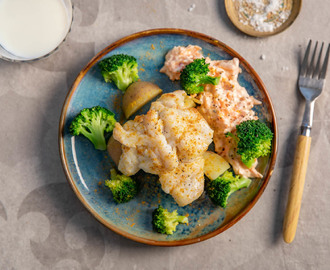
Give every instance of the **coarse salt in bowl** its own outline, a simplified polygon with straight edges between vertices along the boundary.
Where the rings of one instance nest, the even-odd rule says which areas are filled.
[[[240,30],[249,35],[259,37],[273,35],[282,32],[291,25],[300,12],[301,4],[301,0],[271,0],[267,1],[261,0],[225,0],[226,11],[233,24]]]

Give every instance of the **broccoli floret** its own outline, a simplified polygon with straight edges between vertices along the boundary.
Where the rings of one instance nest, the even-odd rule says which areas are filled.
[[[223,175],[207,183],[206,188],[207,193],[209,197],[214,204],[218,205],[223,208],[225,208],[227,204],[229,196],[236,191],[240,189],[248,187],[250,185],[251,181],[250,179],[239,176],[234,176],[232,172],[228,171],[226,171]]]
[[[236,126],[236,132],[232,133],[228,133],[227,135],[233,137],[237,142],[237,152],[241,157],[242,162],[249,168],[251,168],[257,158],[268,155],[271,151],[271,149],[273,134],[269,127],[264,123],[259,120],[248,120],[243,122]]]
[[[105,133],[112,131],[115,125],[116,121],[114,115],[114,113],[107,109],[99,106],[96,106],[91,108],[85,108],[75,117],[71,123],[70,128],[69,128],[72,135],[76,136],[83,135],[87,138],[93,143],[95,148],[99,150],[106,150],[106,144]]]
[[[184,223],[188,224],[188,217],[186,216],[182,216],[178,215],[177,210],[170,212],[166,209],[159,205],[153,212],[152,217],[152,223],[155,230],[159,233],[171,235],[172,233],[176,231],[176,228],[179,223]]]
[[[209,71],[209,67],[208,69],[209,64],[205,62],[205,61],[204,57],[200,59],[196,59],[185,67],[182,71],[180,75],[180,81],[181,85],[188,95],[189,94],[196,94],[204,91],[204,85],[207,84],[211,84],[216,85],[219,83],[220,77],[212,77],[207,75]]]
[[[105,185],[110,188],[111,191],[114,199],[117,203],[125,203],[129,201],[135,197],[137,195],[138,191],[138,185],[136,181],[130,177],[128,176],[117,174],[116,170],[111,168],[110,173],[111,173],[110,180],[105,180]]]
[[[101,68],[101,72],[105,81],[108,82],[113,82],[121,91],[125,92],[128,86],[139,79],[138,72],[138,64],[136,58],[132,56],[124,54],[117,54],[104,59],[99,62],[99,67]]]

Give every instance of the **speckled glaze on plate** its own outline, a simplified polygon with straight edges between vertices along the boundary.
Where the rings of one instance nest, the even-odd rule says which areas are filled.
[[[236,223],[252,208],[263,192],[270,178],[275,164],[277,144],[277,129],[275,115],[271,101],[263,84],[259,77],[249,64],[236,52],[221,42],[206,35],[186,30],[176,29],[155,29],[137,33],[124,38],[110,45],[95,56],[79,74],[67,96],[62,111],[59,128],[59,145],[62,164],[68,180],[74,191],[83,204],[97,220],[115,232],[130,239],[146,244],[164,246],[175,246],[196,243],[210,238],[224,231]],[[135,56],[138,62],[140,69],[139,73],[141,80],[153,82],[161,87],[165,93],[180,89],[180,84],[176,82],[171,82],[165,74],[159,72],[164,62],[165,54],[175,46],[185,46],[191,44],[202,46],[204,55],[215,59],[230,59],[236,56],[240,61],[242,72],[239,76],[239,83],[245,87],[250,94],[262,101],[262,105],[255,108],[259,118],[268,122],[275,133],[272,153],[269,157],[262,159],[259,164],[259,169],[264,175],[263,179],[254,180],[249,188],[240,190],[232,195],[229,200],[228,206],[224,209],[214,206],[205,194],[188,206],[178,207],[172,197],[161,190],[157,177],[140,171],[135,177],[139,181],[140,189],[138,196],[128,203],[119,205],[114,202],[111,193],[104,185],[104,180],[110,177],[109,173],[111,168],[115,166],[107,152],[95,150],[90,142],[82,136],[74,137],[69,134],[69,126],[72,120],[81,109],[98,105],[106,107],[116,113],[117,120],[123,122],[124,118],[121,109],[121,103],[122,93],[111,84],[104,82],[97,64],[102,58],[119,53],[123,53]],[[189,214],[189,225],[178,225],[177,230],[173,235],[162,235],[153,231],[151,220],[152,212],[159,204],[170,210],[178,209],[179,214]],[[137,114],[145,113],[151,105],[147,104]]]

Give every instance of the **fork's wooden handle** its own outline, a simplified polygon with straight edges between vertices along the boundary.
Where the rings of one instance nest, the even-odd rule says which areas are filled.
[[[291,183],[287,206],[285,215],[284,219],[283,230],[283,237],[286,243],[291,243],[295,236],[297,226],[301,203],[302,198],[305,179],[311,142],[311,137],[300,135],[298,139],[295,153]]]

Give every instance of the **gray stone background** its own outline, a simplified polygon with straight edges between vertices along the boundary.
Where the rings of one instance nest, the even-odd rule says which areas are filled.
[[[303,110],[303,100],[296,87],[299,60],[309,39],[330,42],[330,0],[304,0],[300,15],[291,27],[284,32],[267,38],[254,38],[246,36],[234,28],[226,15],[223,0],[135,0],[72,0],[75,6],[73,27],[66,43],[55,53],[46,59],[29,63],[12,63],[0,60],[0,221],[0,269],[251,269],[330,269],[330,209],[329,205],[330,189],[329,169],[330,165],[330,110],[329,103],[330,81],[316,104],[315,110],[312,146],[298,229],[294,242],[288,245],[283,242],[281,232],[285,205],[287,198],[294,149]],[[263,195],[252,210],[236,225],[216,237],[194,245],[168,248],[147,246],[129,240],[117,235],[100,224],[85,210],[70,188],[62,169],[58,152],[58,125],[61,108],[68,90],[82,67],[99,51],[116,40],[138,31],[161,27],[184,28],[204,33],[222,41],[240,53],[256,70],[266,85],[275,107],[279,128],[279,150],[275,171]],[[192,3],[196,7],[189,12]],[[263,54],[266,59],[259,58]]]

